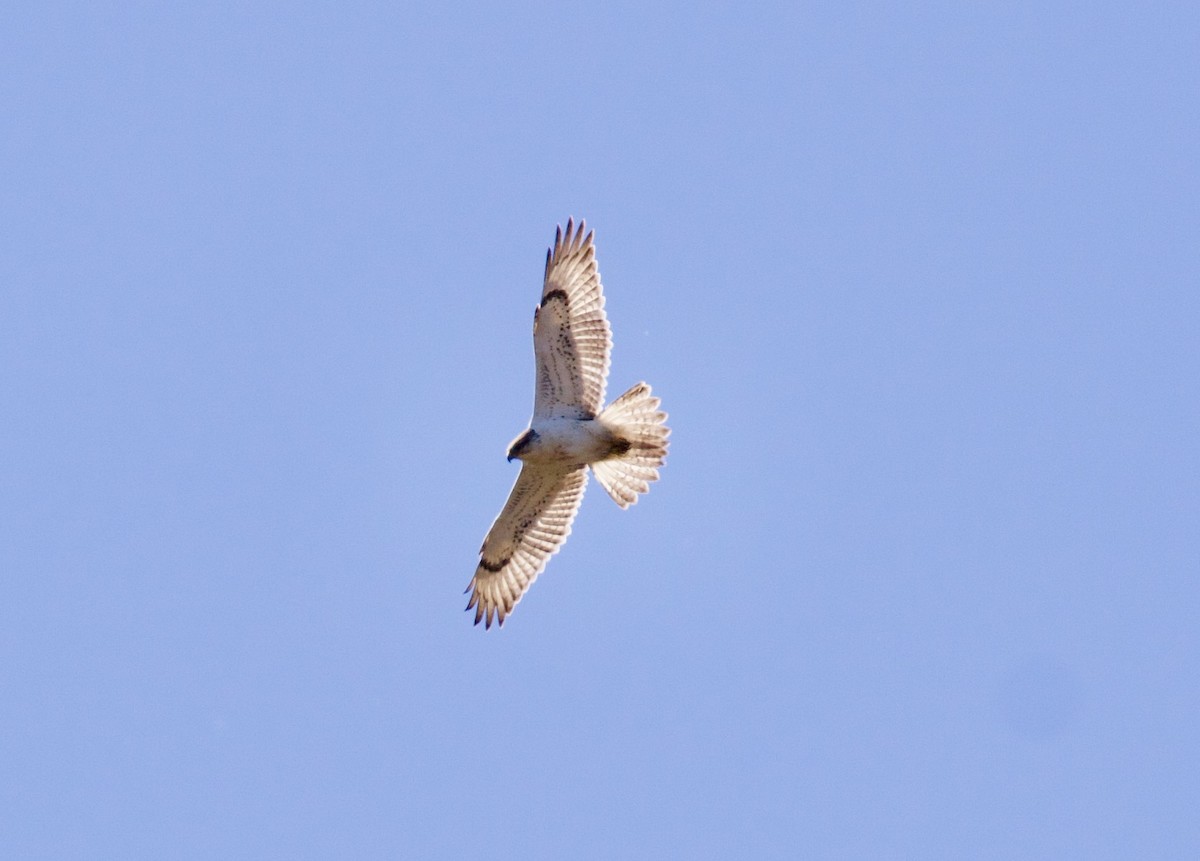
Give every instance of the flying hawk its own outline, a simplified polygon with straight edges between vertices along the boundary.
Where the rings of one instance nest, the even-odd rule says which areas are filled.
[[[541,302],[534,312],[533,336],[536,366],[535,402],[529,428],[512,442],[506,456],[523,460],[520,473],[504,507],[484,539],[476,572],[467,589],[472,594],[466,610],[475,609],[475,625],[484,620],[487,629],[495,616],[500,626],[566,539],[582,499],[589,467],[612,499],[624,510],[649,489],[666,457],[669,431],[650,386],[641,381],[605,408],[604,397],[610,361],[611,340],[592,234],[581,221],[576,231],[570,218],[565,231],[557,229],[553,248],[548,251]]]

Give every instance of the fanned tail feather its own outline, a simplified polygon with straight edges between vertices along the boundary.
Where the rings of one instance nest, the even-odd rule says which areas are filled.
[[[635,385],[603,410],[596,418],[613,431],[621,445],[612,457],[592,464],[592,470],[598,481],[614,501],[623,509],[637,502],[638,495],[649,491],[649,483],[659,478],[658,468],[663,465],[667,453],[669,430],[665,424],[667,414],[659,410],[660,399],[652,395],[650,386],[643,382]]]

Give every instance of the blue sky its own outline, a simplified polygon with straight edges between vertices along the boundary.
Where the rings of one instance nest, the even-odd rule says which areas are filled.
[[[430,4],[28,4],[7,14],[0,36],[4,179],[0,199],[0,855],[16,858],[1192,858],[1200,851],[1200,529],[1199,15],[1190,4]],[[594,226],[615,340],[610,395],[647,379],[671,414],[672,452],[660,483],[627,513],[592,484],[570,540],[501,631],[483,632],[462,609],[478,546],[518,471],[503,455],[532,408],[531,322],[546,246],[569,214]]]

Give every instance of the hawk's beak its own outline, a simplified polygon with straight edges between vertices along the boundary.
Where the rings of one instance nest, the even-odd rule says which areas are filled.
[[[514,458],[512,455],[508,455],[507,458],[507,460],[510,464]]]

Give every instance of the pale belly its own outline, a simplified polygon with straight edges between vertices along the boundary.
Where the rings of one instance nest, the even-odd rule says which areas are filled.
[[[567,463],[586,464],[603,460],[613,455],[615,440],[610,430],[596,421],[582,421],[570,419],[554,419],[532,425],[537,438],[520,456],[522,460],[533,462]]]

